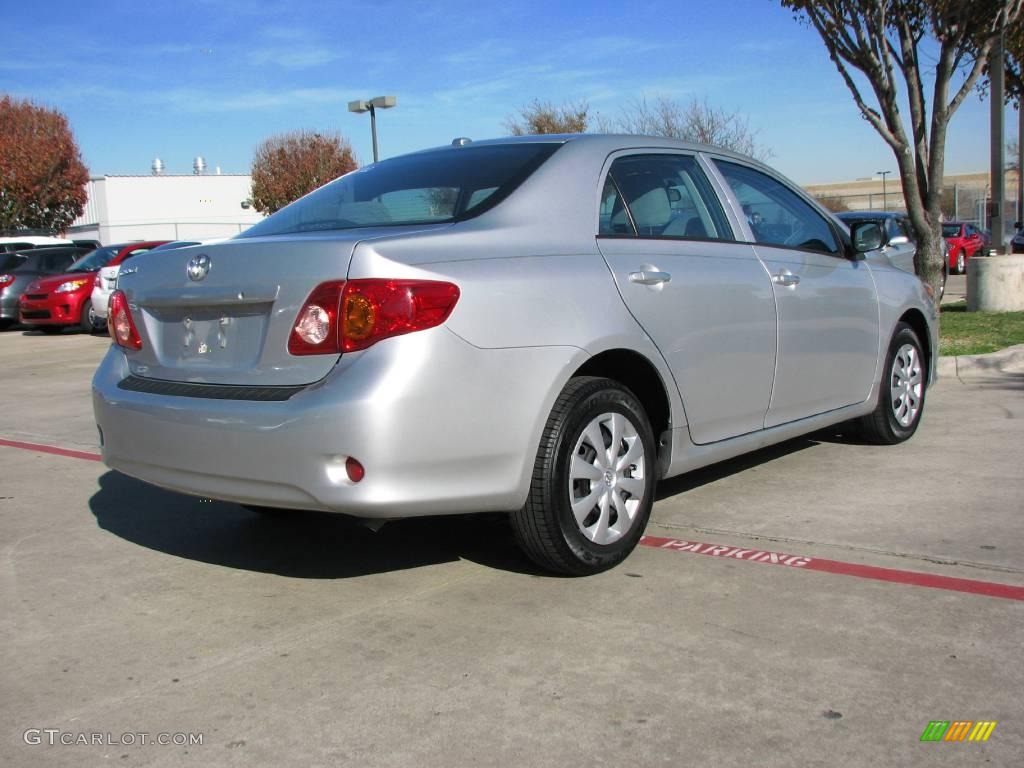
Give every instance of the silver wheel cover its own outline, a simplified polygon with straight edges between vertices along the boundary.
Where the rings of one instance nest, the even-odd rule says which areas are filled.
[[[899,349],[893,359],[890,378],[890,388],[892,412],[900,426],[906,428],[912,425],[916,419],[920,410],[923,391],[923,378],[919,353],[915,346],[905,343]]]
[[[635,427],[627,417],[619,413],[608,412],[600,415],[589,422],[580,435],[570,458],[568,486],[570,508],[582,534],[596,545],[607,545],[616,542],[630,531],[643,502],[646,489],[647,468],[643,443]]]

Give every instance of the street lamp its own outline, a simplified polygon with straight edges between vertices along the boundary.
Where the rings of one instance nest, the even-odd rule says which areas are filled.
[[[376,127],[375,109],[386,109],[396,106],[397,102],[396,96],[381,96],[366,100],[359,100],[348,102],[348,111],[356,113],[360,113],[369,112],[371,119],[371,127],[373,150],[373,158],[374,162],[378,162],[378,147]]]
[[[883,211],[887,210],[886,180],[886,176],[893,172],[887,170],[876,172],[882,176],[883,192],[883,203],[882,207]]]

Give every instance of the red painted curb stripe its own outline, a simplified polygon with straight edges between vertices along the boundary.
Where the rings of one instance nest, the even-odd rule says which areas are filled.
[[[94,453],[60,448],[53,446],[9,440],[0,438],[0,446],[8,447],[68,457],[94,461],[102,461],[101,455]]]
[[[769,564],[875,580],[1024,601],[1024,587],[879,567],[767,551],[755,548],[749,549],[738,547],[651,536],[643,536],[640,541],[642,546]]]

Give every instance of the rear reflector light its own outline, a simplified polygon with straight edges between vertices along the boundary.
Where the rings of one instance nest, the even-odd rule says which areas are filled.
[[[108,330],[111,337],[116,344],[127,349],[138,350],[142,349],[142,342],[133,320],[125,294],[121,290],[113,291],[109,301],[108,316]]]
[[[365,469],[359,461],[351,457],[347,458],[345,466],[348,477],[353,483],[358,483],[365,477]]]
[[[350,352],[364,349],[383,339],[438,326],[447,320],[460,296],[458,286],[447,282],[415,280],[358,279],[347,281],[333,281],[321,284],[312,292],[299,313],[289,340],[289,353],[299,355]]]

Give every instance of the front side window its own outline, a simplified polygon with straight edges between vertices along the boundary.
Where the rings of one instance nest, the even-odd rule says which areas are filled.
[[[759,171],[738,164],[716,159],[715,164],[731,187],[743,210],[757,243],[820,251],[832,254],[839,253],[839,247],[832,229],[825,218],[799,195],[779,181]]]
[[[944,224],[942,227],[942,236],[945,238],[954,238],[960,236],[960,226],[953,224]]]
[[[641,237],[675,237],[699,239],[732,239],[732,233],[722,209],[707,179],[692,156],[667,155],[634,155],[618,158],[612,164],[602,197],[599,233],[604,234],[629,234]]]
[[[561,143],[538,142],[472,146],[420,152],[374,163],[335,180],[287,206],[244,232],[239,237],[255,237],[313,231],[460,221],[482,213],[504,199],[560,147]]]

